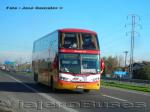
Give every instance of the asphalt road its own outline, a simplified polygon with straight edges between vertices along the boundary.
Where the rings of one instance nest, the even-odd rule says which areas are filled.
[[[92,91],[88,93],[84,93],[80,90],[74,91],[70,91],[66,90],[55,92],[57,93],[52,93],[47,86],[35,84],[31,75],[13,74],[2,72],[0,72],[0,112],[54,112],[150,112],[150,94],[146,93],[128,90],[114,88],[110,88],[102,87],[100,91]]]

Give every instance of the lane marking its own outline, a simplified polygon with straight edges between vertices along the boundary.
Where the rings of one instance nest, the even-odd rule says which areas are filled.
[[[70,108],[63,106],[65,107],[61,106],[62,103],[54,98],[51,98],[53,97],[46,95],[48,94],[42,93],[41,93],[33,88],[24,83],[20,80],[15,78],[12,76],[8,75],[10,78],[18,82],[26,87],[39,95],[45,98],[50,101],[54,102],[58,105],[59,105],[61,109],[62,107],[65,111],[70,112],[79,112],[77,110]]]
[[[126,100],[119,98],[107,95],[103,94],[102,96],[114,99],[122,101],[128,101]]]
[[[113,89],[121,91],[126,92],[137,94],[145,96],[150,96],[150,94],[149,93],[145,93],[140,91],[129,90],[121,88],[111,87],[107,87],[101,86],[104,88],[109,89],[107,88],[112,89]]]

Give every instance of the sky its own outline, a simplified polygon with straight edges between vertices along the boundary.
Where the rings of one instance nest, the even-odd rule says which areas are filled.
[[[141,35],[135,35],[135,39],[134,54],[135,61],[140,61],[144,60],[146,61],[150,61],[150,44],[149,46],[150,40],[150,0],[0,0],[0,61],[11,60],[15,61],[16,60],[30,60],[31,58],[33,43],[34,41],[43,36],[58,29],[65,28],[79,28],[92,30],[97,32],[101,49],[102,56],[124,56],[124,51],[129,51],[128,56],[129,60],[130,48],[130,41],[131,37],[129,32],[131,31],[131,14],[135,14],[138,15],[136,20],[136,26],[135,31]],[[13,7],[21,8],[24,7],[37,7],[35,6],[44,7],[61,7],[61,9],[42,10],[32,9],[24,10],[20,9],[14,10],[8,8]],[[143,27],[141,29],[138,24],[139,24]],[[140,16],[140,21],[138,18]]]

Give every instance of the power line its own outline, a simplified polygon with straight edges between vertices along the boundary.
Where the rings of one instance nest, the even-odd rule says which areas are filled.
[[[131,27],[131,32],[130,30],[131,39],[130,52],[130,78],[132,78],[133,70],[134,56],[134,43],[135,45],[134,40],[136,36],[135,34],[139,34],[139,33],[135,31],[136,26],[142,26],[139,24],[137,24],[137,20],[140,20],[140,17],[138,15],[134,14],[131,14],[127,16],[127,20],[130,16],[131,18],[131,22],[132,20]],[[125,27],[127,25],[126,23]],[[128,34],[127,32],[126,34]]]

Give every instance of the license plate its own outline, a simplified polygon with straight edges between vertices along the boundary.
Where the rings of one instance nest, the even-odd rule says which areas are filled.
[[[85,87],[83,85],[79,85],[78,84],[77,88],[81,89]]]
[[[77,82],[83,82],[84,81],[84,77],[78,76],[77,76],[73,78],[72,81]]]

